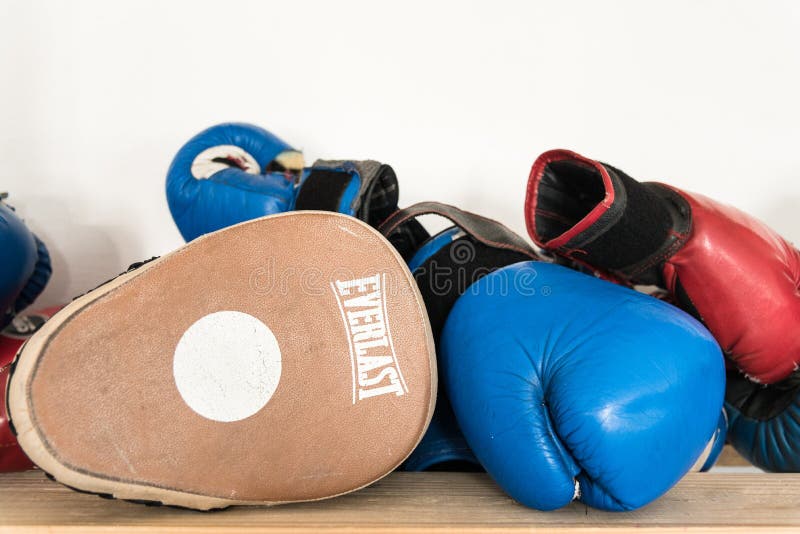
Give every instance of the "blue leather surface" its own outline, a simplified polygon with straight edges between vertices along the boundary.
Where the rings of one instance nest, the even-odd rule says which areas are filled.
[[[295,185],[280,172],[265,173],[265,167],[281,153],[291,149],[289,145],[264,129],[252,125],[236,123],[227,123],[211,127],[196,135],[179,150],[168,171],[166,187],[168,204],[174,220],[185,240],[189,241],[201,235],[251,219],[288,210],[294,199]],[[259,166],[260,174],[250,174],[234,166],[222,170],[205,179],[196,179],[191,172],[192,164],[197,156],[205,150],[218,145],[232,145],[240,147],[254,158]]]
[[[522,504],[542,510],[558,509],[572,501],[577,479],[582,502],[603,510],[630,510],[645,505],[663,494],[693,466],[716,428],[723,400],[725,380],[723,357],[714,339],[699,322],[671,305],[628,289],[553,264],[526,262],[506,267],[479,280],[454,306],[443,331],[439,357],[453,408],[467,441],[485,468],[504,490]]]
[[[8,323],[19,306],[17,299],[31,277],[35,272],[37,261],[37,241],[17,214],[4,202],[0,202],[0,259],[0,313],[0,329]]]

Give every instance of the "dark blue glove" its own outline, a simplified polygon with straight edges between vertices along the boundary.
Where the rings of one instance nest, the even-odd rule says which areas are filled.
[[[729,424],[728,439],[738,452],[756,466],[767,471],[778,472],[800,472],[800,375],[796,372],[787,379],[774,384],[764,385],[753,382],[736,370],[728,370],[725,408],[728,414]]]
[[[51,275],[50,259],[46,246],[31,232],[17,215],[12,207],[3,202],[4,194],[0,199],[0,260],[0,329],[9,323],[14,315],[32,303],[45,287]]]

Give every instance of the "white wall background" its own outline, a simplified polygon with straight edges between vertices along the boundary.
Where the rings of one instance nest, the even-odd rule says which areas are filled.
[[[163,190],[165,172],[175,151],[194,133],[219,121],[238,120],[261,124],[315,157],[375,158],[392,164],[400,175],[402,203],[439,199],[500,219],[524,234],[522,205],[529,166],[542,150],[563,146],[614,163],[640,179],[662,179],[736,205],[766,220],[791,240],[800,240],[800,2],[666,1],[433,2],[403,0],[392,5],[368,1],[60,1],[0,0],[0,190],[10,190],[13,203],[51,248],[56,273],[40,304],[62,302],[119,272],[131,262],[172,250],[182,242],[168,212]]]

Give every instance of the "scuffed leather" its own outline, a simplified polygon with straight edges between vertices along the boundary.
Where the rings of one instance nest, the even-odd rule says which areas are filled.
[[[561,508],[573,500],[577,479],[582,503],[605,510],[630,510],[643,506],[663,494],[690,470],[716,429],[724,393],[724,361],[716,341],[698,321],[673,306],[634,291],[553,264],[526,262],[503,268],[479,280],[458,300],[444,327],[440,357],[450,398],[465,437],[483,466],[506,492],[524,505],[543,510]]]
[[[36,362],[34,374],[15,373],[10,385],[26,383],[30,411],[28,432],[53,445],[56,457],[48,467],[67,464],[102,479],[137,485],[130,498],[165,500],[150,489],[163,487],[228,500],[234,490],[236,500],[276,502],[324,498],[363,486],[395,468],[420,440],[434,407],[436,380],[433,344],[421,299],[406,266],[381,236],[353,218],[335,214],[308,212],[261,218],[204,238],[135,270],[74,303],[44,344],[24,351],[20,361]],[[269,325],[283,353],[279,385],[267,408],[239,421],[222,423],[200,416],[185,402],[176,385],[172,359],[182,335],[198,320],[223,309],[244,312]],[[384,304],[397,365],[408,387],[404,395],[382,395],[352,402],[360,387],[350,355],[351,338],[330,282],[381,272],[386,278]],[[61,479],[63,483],[85,490],[92,490],[74,481]],[[35,442],[25,451],[42,451]],[[23,415],[14,421],[20,429]],[[296,273],[279,279],[280,273]],[[314,277],[299,276],[304,270]]]
[[[677,279],[682,284],[703,321],[714,335],[728,357],[750,378],[762,383],[773,383],[786,378],[795,370],[800,359],[800,336],[790,334],[800,323],[800,253],[784,239],[760,221],[735,208],[714,201],[704,196],[671,188],[686,199],[692,210],[692,230],[689,238],[683,247],[665,261],[664,272],[667,287],[674,295]]]

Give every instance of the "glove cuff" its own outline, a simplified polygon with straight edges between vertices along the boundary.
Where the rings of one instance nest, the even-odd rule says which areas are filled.
[[[396,210],[399,198],[398,180],[394,170],[389,166],[372,160],[360,161],[318,160],[312,166],[308,175],[304,180],[298,192],[295,204],[296,210],[314,210],[333,211],[353,216],[375,227]]]
[[[664,261],[682,247],[686,240],[691,226],[691,210],[684,198],[670,189],[655,183],[640,183],[614,167],[565,150],[554,150],[542,154],[534,164],[530,175],[525,206],[526,220],[530,236],[541,247],[585,266],[612,274],[620,279],[638,284],[663,285],[661,271]]]

